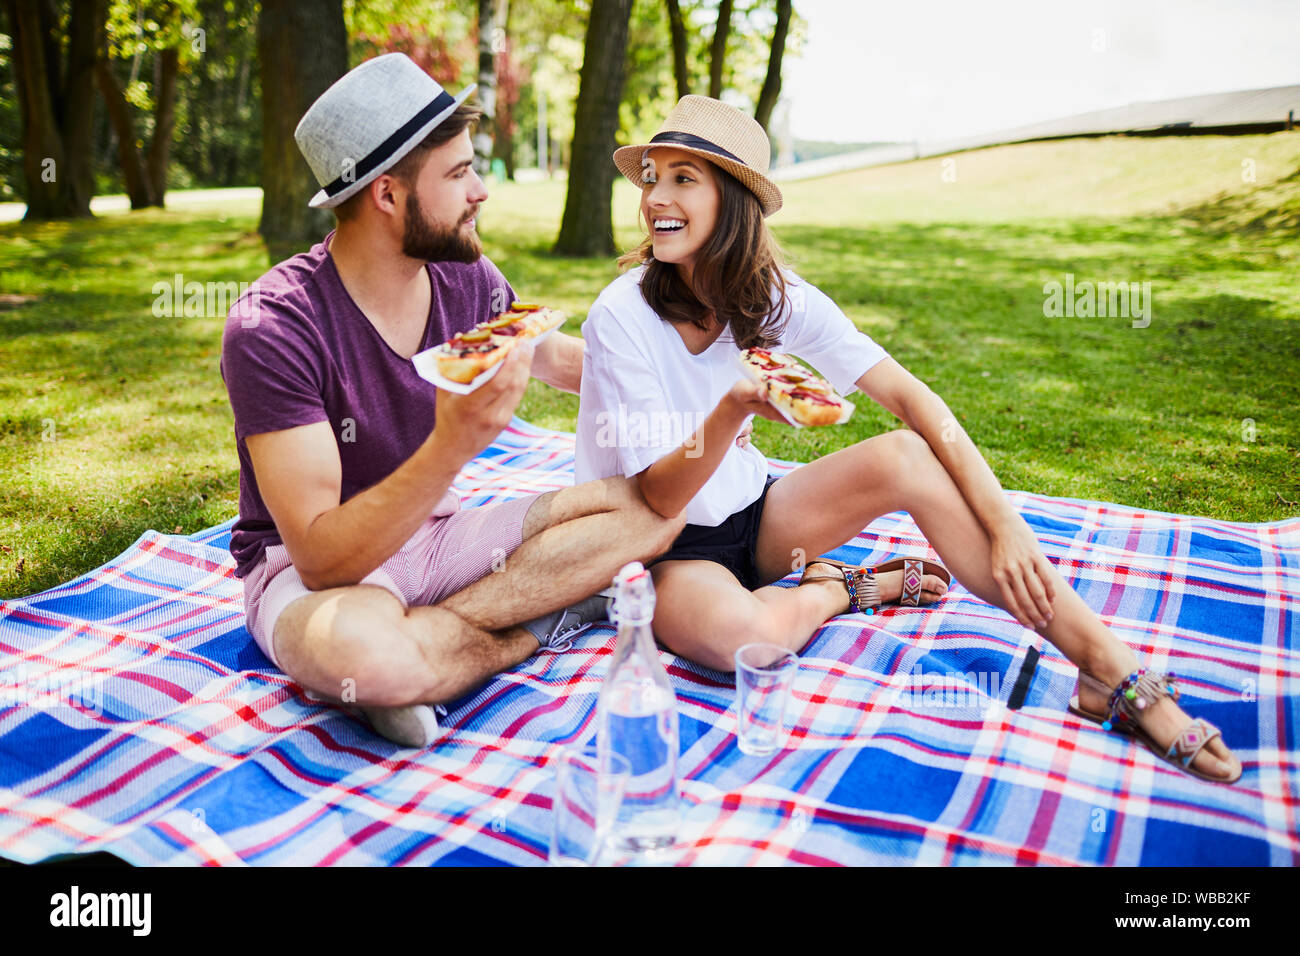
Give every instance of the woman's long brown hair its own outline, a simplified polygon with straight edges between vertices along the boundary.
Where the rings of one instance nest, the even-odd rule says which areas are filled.
[[[758,198],[723,168],[710,164],[720,191],[719,215],[714,229],[697,254],[692,274],[692,288],[682,279],[675,265],[654,260],[652,235],[617,261],[621,270],[644,263],[646,268],[640,284],[643,299],[661,318],[672,323],[689,323],[707,332],[710,312],[729,327],[739,348],[770,347],[777,342],[787,318],[787,298],[783,256],[764,219]]]

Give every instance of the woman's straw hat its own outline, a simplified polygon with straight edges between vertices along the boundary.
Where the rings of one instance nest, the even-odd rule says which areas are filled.
[[[700,155],[728,172],[754,193],[759,200],[765,218],[780,210],[783,200],[780,190],[767,176],[770,158],[770,142],[761,125],[750,116],[718,100],[698,95],[687,95],[681,98],[660,129],[648,144],[624,146],[614,152],[613,159],[620,172],[638,187],[643,186],[649,150],[657,146],[671,147]]]

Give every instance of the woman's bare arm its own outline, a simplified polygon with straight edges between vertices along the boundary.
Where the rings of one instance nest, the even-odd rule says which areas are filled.
[[[757,382],[742,378],[723,397],[698,430],[676,450],[661,458],[636,476],[637,483],[648,505],[663,517],[674,517],[682,512],[713,474],[732,445],[742,433],[750,416],[756,414],[784,422],[776,410],[761,397]]]
[[[1011,612],[1027,627],[1043,626],[1051,619],[1054,594],[1047,560],[1027,523],[1008,502],[998,479],[946,403],[934,391],[889,357],[876,364],[856,382],[859,389],[896,416],[913,431],[925,438],[990,537],[993,557],[992,575],[999,584]]]

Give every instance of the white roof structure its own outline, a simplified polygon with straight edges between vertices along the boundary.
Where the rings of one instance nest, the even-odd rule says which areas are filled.
[[[1263,132],[1286,128],[1288,124],[1300,129],[1300,85],[1221,93],[1134,104],[1060,118],[975,136],[910,144],[892,144],[774,169],[773,180],[789,181],[854,169],[996,145],[1036,140],[1120,133],[1146,134],[1212,132]]]

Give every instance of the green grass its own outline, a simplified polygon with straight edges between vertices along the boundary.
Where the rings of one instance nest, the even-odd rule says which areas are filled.
[[[1230,138],[1112,138],[1003,147],[790,184],[773,226],[800,273],[832,296],[852,319],[948,401],[1007,487],[1243,521],[1275,520],[1300,514],[1300,398],[1296,372],[1300,358],[1300,134]],[[154,318],[152,286],[180,272],[190,281],[251,281],[267,267],[253,203],[114,215],[86,223],[0,226],[0,597],[32,593],[89,570],[123,550],[146,529],[191,532],[235,515],[238,485],[230,412],[218,370],[221,317]],[[611,260],[554,260],[547,253],[559,220],[564,184],[496,186],[480,224],[489,252],[522,295],[565,308],[575,330],[595,295],[617,273]],[[1046,318],[1042,285],[1068,273],[1081,280],[1151,282],[1154,307],[1149,328],[1133,328],[1125,318]],[[798,431],[760,421],[755,440],[768,454],[802,461],[898,425],[880,408],[861,400],[856,416],[843,428]],[[578,400],[533,382],[519,411],[524,418],[551,428],[572,429]],[[637,241],[635,191],[621,183],[615,189],[616,231],[624,248]],[[1253,160],[1255,182],[1243,182],[1243,159]]]

